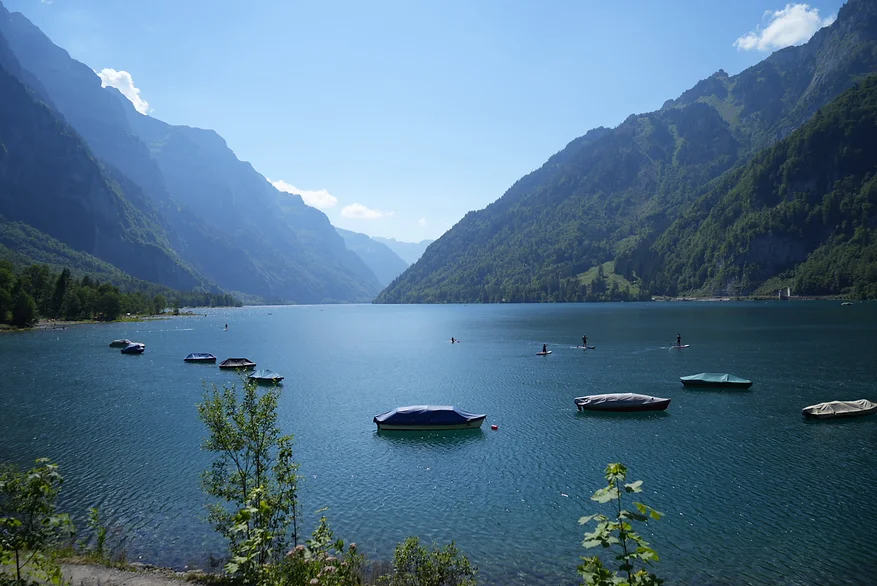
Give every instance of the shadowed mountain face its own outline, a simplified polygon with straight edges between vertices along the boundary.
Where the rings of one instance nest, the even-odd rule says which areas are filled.
[[[348,231],[336,227],[336,231],[344,240],[346,247],[357,254],[376,276],[382,287],[386,287],[407,268],[408,264],[386,245],[364,234]]]
[[[134,204],[113,170],[99,163],[84,140],[43,98],[44,87],[37,90],[24,83],[34,78],[23,70],[8,46],[0,26],[0,215],[6,220],[23,222],[77,251],[87,253],[112,264],[139,278],[179,289],[190,289],[202,284],[201,279],[174,253],[148,205],[138,206]],[[19,241],[8,239],[5,246],[13,246]]]
[[[139,113],[113,88],[102,88],[97,74],[56,46],[21,14],[7,12],[0,3],[0,29],[21,66],[21,76],[40,85],[33,91],[55,107],[85,140],[107,174],[120,187],[121,197],[151,221],[150,231],[156,239],[167,243],[182,259],[223,288],[261,296],[270,300],[308,303],[370,300],[381,288],[374,276],[357,255],[348,250],[323,213],[286,197],[281,207],[281,195],[247,163],[238,160],[219,135],[212,131],[168,125]]]
[[[432,244],[433,240],[423,240],[416,243],[404,242],[391,238],[374,237],[373,240],[383,244],[405,261],[409,265],[415,263],[423,254],[429,245]]]
[[[653,263],[660,259],[659,237],[713,187],[713,181],[750,160],[756,153],[790,134],[840,93],[877,70],[877,3],[867,0],[850,0],[840,11],[836,23],[818,32],[807,44],[778,51],[759,64],[731,77],[721,70],[653,113],[631,116],[615,129],[594,129],[568,145],[537,170],[515,183],[501,198],[483,210],[471,212],[427,250],[421,258],[377,298],[382,302],[555,301],[590,297],[582,276],[591,268],[614,261],[629,280],[654,294],[669,294],[706,287],[706,279],[686,280],[682,289],[672,273],[647,282],[623,266],[633,254],[642,259],[651,250]],[[700,266],[704,259],[691,256],[679,262]]]

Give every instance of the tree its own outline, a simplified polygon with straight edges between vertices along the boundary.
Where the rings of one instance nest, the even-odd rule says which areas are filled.
[[[156,294],[153,299],[153,314],[161,314],[167,306],[167,300],[165,296],[161,294]]]
[[[117,291],[109,290],[101,294],[98,302],[99,304],[99,311],[102,315],[102,320],[107,321],[111,321],[117,319],[121,312],[121,299],[120,295]]]
[[[61,569],[50,556],[46,554],[46,550],[74,532],[68,514],[56,514],[56,500],[63,480],[56,465],[44,458],[36,460],[36,466],[25,473],[13,466],[0,467],[0,577],[14,566],[15,584],[62,584]]]
[[[23,328],[27,328],[33,326],[38,320],[37,306],[33,298],[25,291],[23,287],[19,287],[13,300],[12,313],[12,322],[16,327]]]
[[[579,519],[579,524],[583,525],[596,520],[597,525],[593,532],[586,533],[582,545],[587,548],[600,546],[604,548],[616,547],[621,549],[615,555],[618,565],[619,572],[614,572],[605,567],[598,556],[582,557],[583,563],[577,568],[587,586],[656,586],[662,584],[662,580],[647,572],[646,566],[659,559],[657,554],[641,536],[632,529],[631,521],[645,522],[650,518],[660,520],[661,514],[643,503],[634,502],[637,512],[628,511],[622,508],[622,496],[626,494],[642,492],[642,480],[626,484],[627,467],[619,463],[610,463],[605,470],[605,477],[608,482],[607,486],[598,490],[592,495],[591,499],[601,504],[612,503],[614,519],[601,514],[590,515]],[[638,571],[635,566],[638,562],[643,566]]]
[[[217,455],[212,467],[202,474],[202,485],[206,493],[220,501],[209,506],[209,519],[219,533],[228,539],[232,562],[227,569],[249,582],[257,580],[262,568],[281,559],[290,543],[298,544],[298,520],[299,516],[297,464],[293,460],[293,435],[282,435],[277,423],[277,407],[280,391],[276,386],[262,390],[254,381],[243,379],[243,390],[240,394],[235,385],[205,388],[203,399],[198,406],[199,416],[207,427],[209,435],[202,447]]]

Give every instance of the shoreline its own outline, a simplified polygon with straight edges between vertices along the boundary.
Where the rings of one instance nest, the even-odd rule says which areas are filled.
[[[207,317],[206,313],[191,312],[181,312],[177,315],[167,314],[161,314],[146,316],[127,316],[114,320],[109,321],[95,320],[75,320],[71,321],[47,319],[40,319],[34,326],[27,328],[19,328],[3,324],[0,324],[0,334],[7,333],[38,331],[62,331],[74,326],[110,324],[119,323],[132,323],[152,321],[168,320],[180,317]]]

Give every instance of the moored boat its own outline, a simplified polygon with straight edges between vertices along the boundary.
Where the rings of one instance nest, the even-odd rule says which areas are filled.
[[[864,399],[852,401],[833,401],[821,403],[809,406],[802,409],[802,415],[807,418],[824,419],[864,416],[877,412],[877,403]]]
[[[412,405],[413,406],[400,407],[374,417],[373,421],[377,424],[378,430],[406,430],[413,431],[479,429],[487,415],[481,414],[472,414],[450,406]]]
[[[183,359],[185,362],[194,363],[214,363],[217,361],[217,357],[209,353],[191,353]]]
[[[145,344],[132,342],[124,348],[122,348],[120,352],[124,354],[142,354],[145,350]]]
[[[248,376],[249,379],[261,384],[279,384],[284,378],[284,376],[269,370],[257,370]]]
[[[255,368],[256,364],[257,363],[253,362],[246,358],[229,358],[220,363],[219,368],[224,369],[248,369]]]
[[[579,397],[574,400],[579,411],[606,411],[625,412],[658,411],[665,410],[670,402],[670,398],[662,398],[633,393],[614,393],[612,394],[602,394]]]
[[[124,348],[132,344],[132,341],[127,339],[117,339],[110,343],[109,347],[116,348]]]
[[[682,384],[687,387],[705,387],[728,388],[747,389],[753,385],[752,381],[731,374],[723,373],[700,373],[698,374],[680,377]]]

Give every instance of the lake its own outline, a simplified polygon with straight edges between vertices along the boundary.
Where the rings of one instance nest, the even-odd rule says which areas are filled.
[[[641,530],[662,557],[654,571],[673,584],[860,584],[876,571],[877,417],[813,423],[802,420],[801,407],[825,400],[877,399],[877,303],[841,307],[840,302],[675,303],[454,306],[314,306],[205,309],[206,316],[0,335],[0,460],[27,464],[44,455],[58,462],[66,479],[61,505],[80,519],[94,505],[129,535],[128,557],[159,565],[204,567],[208,554],[223,554],[223,544],[206,525],[198,477],[211,460],[199,447],[206,434],[195,410],[205,384],[235,382],[236,374],[181,361],[189,352],[210,352],[220,357],[247,357],[286,376],[279,408],[282,430],[294,434],[303,508],[310,531],[324,506],[335,535],[356,543],[372,558],[390,559],[394,545],[411,534],[439,544],[454,540],[480,569],[480,584],[575,584],[578,558],[597,550],[583,550],[579,516],[606,510],[588,498],[602,484],[605,464],[619,460],[630,468],[629,480],[644,479],[643,500],[666,515]],[[451,404],[488,416],[482,430],[462,433],[378,434],[371,417],[394,407],[418,403]],[[576,413],[575,396],[609,392],[634,392],[672,398],[667,412],[633,415]],[[678,377],[701,372],[728,372],[756,381],[749,392],[686,390]],[[107,344],[124,337],[148,344],[143,356],[125,356]],[[585,333],[595,351],[574,349]],[[678,332],[690,349],[670,350]],[[535,357],[544,342],[554,353]]]

